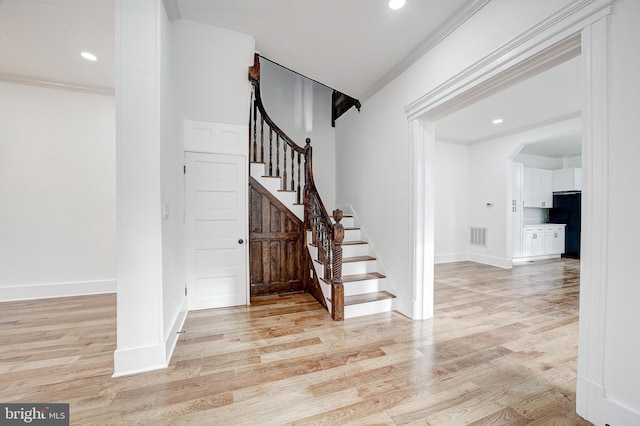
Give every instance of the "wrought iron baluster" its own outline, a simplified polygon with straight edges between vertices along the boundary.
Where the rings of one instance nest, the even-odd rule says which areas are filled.
[[[286,190],[287,188],[287,148],[288,144],[284,144],[283,159],[284,159],[283,170],[283,174],[282,189]]]
[[[264,117],[261,117],[261,121],[260,138],[260,148],[261,152],[260,157],[260,162],[264,164]]]
[[[300,179],[301,159],[301,154],[302,153],[298,152],[298,157],[297,184],[297,203],[300,204],[301,202],[301,188]]]
[[[280,178],[280,139],[279,134],[276,134],[276,176]]]

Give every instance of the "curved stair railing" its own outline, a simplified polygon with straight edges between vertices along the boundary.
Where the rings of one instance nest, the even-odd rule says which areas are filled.
[[[267,176],[282,178],[281,191],[296,192],[296,204],[304,204],[304,219],[305,229],[311,231],[312,244],[317,248],[317,260],[323,267],[324,279],[331,287],[331,315],[334,320],[344,320],[344,289],[342,279],[342,243],[344,239],[344,226],[340,223],[344,213],[340,210],[333,210],[333,220],[329,215],[315,184],[313,173],[311,140],[307,137],[305,147],[300,147],[276,125],[266,112],[260,95],[260,68],[259,57],[256,53],[253,66],[249,68],[249,78],[253,86],[249,123],[249,160],[254,163],[264,163]]]

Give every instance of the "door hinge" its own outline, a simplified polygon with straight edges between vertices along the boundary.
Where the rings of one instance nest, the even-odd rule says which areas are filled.
[[[186,165],[184,165],[183,168],[183,173],[186,174]]]
[[[184,290],[185,296],[187,296],[187,288],[186,286]]]

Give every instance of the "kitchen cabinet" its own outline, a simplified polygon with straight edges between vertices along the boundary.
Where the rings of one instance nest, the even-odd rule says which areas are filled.
[[[582,168],[565,168],[552,171],[552,188],[553,192],[580,191],[582,190]]]
[[[565,226],[561,226],[549,232],[553,241],[551,247],[552,253],[565,253]]]
[[[553,207],[553,174],[551,170],[523,167],[523,197],[524,207],[549,208]]]
[[[528,226],[524,228],[522,235],[523,246],[522,251],[522,256],[525,257],[537,256],[545,254],[544,252],[543,233],[543,228],[539,227],[530,227]]]
[[[565,224],[540,224],[538,225],[528,225],[523,227],[522,232],[522,257],[528,257],[552,255],[559,255],[565,252]]]

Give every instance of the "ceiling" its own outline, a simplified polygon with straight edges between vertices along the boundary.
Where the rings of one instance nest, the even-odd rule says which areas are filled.
[[[114,52],[115,0],[0,0],[0,79],[11,81],[37,82],[39,81],[50,82],[71,86],[80,86],[95,91],[113,92],[114,82]],[[99,59],[95,62],[90,62],[80,57],[80,52],[85,50],[94,53]]]
[[[477,0],[408,0],[401,10],[389,10],[388,0],[215,0],[165,0],[165,3],[173,3],[180,17],[252,35],[256,41],[256,47],[262,56],[355,98],[363,100],[390,74],[396,74],[416,52],[427,49],[443,35],[454,28],[471,13],[486,2]]]
[[[256,40],[256,47],[263,56],[356,98],[363,100],[396,76],[489,0],[408,0],[404,8],[394,11],[389,9],[386,0],[216,0],[163,0],[171,16],[205,23],[252,35]],[[45,82],[102,93],[113,93],[115,78],[115,0],[0,0],[0,80],[36,84]],[[444,118],[437,123],[437,137],[452,142],[470,144],[578,112],[580,108],[580,60],[574,59]],[[98,55],[98,62],[88,62],[80,57],[80,52],[86,50]],[[505,120],[499,127],[489,124],[498,115]],[[580,138],[576,134],[573,144]]]
[[[580,116],[581,104],[581,57],[576,57],[449,115],[436,122],[436,137],[442,141],[468,145],[480,143],[491,139],[516,133],[533,128]],[[581,153],[581,133],[570,135],[563,135],[541,143],[525,147],[523,152],[531,154],[558,157],[566,155],[575,155]],[[503,118],[503,123],[493,125],[493,119]]]

